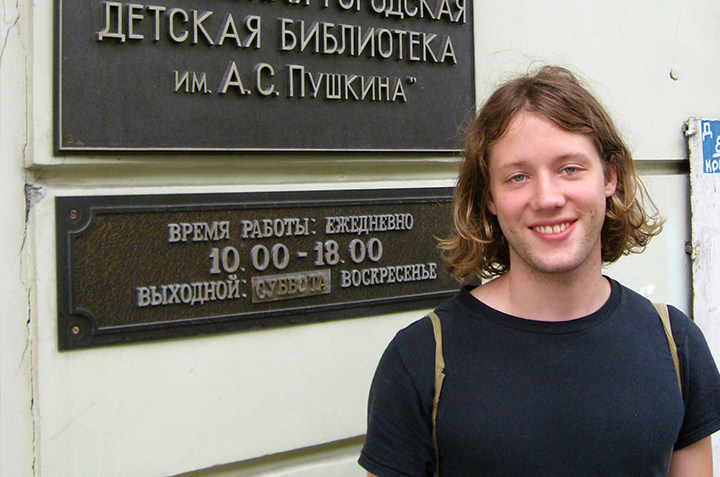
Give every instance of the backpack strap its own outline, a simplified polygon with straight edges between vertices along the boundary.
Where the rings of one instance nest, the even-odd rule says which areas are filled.
[[[435,454],[435,469],[434,476],[439,476],[439,450],[436,431],[436,421],[440,395],[443,381],[445,376],[444,373],[445,364],[442,349],[442,336],[440,319],[434,311],[428,314],[432,324],[435,341],[434,389],[433,404],[431,413],[432,423],[432,438]]]
[[[682,395],[682,388],[678,356],[677,347],[673,337],[671,327],[668,309],[666,304],[657,303],[653,303],[653,305],[657,311],[660,317],[666,337],[676,374],[678,385]]]

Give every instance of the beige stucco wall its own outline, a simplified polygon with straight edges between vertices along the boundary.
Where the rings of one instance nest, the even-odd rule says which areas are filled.
[[[253,472],[257,475],[363,475],[354,463],[359,437],[364,431],[367,388],[378,357],[397,329],[421,316],[422,311],[323,323],[58,353],[56,342],[54,196],[65,195],[137,194],[444,186],[451,185],[458,165],[454,156],[312,155],[141,156],[57,157],[52,152],[53,5],[22,0],[14,4],[2,3],[0,19],[0,189],[2,209],[0,340],[0,475],[169,475],[226,464],[242,463],[216,469],[216,473]],[[720,61],[720,2],[701,0],[688,9],[685,2],[651,1],[574,2],[556,1],[474,2],[476,77],[480,100],[502,79],[537,62],[559,63],[577,70],[611,110],[638,159],[679,161],[687,157],[681,125],[690,116],[720,117]],[[689,239],[688,178],[668,162],[643,163],[642,174],[669,223],[644,255],[624,259],[607,272],[652,297],[690,311],[690,267],[684,244]],[[255,458],[313,447],[277,460]],[[26,216],[25,185],[32,184],[30,212]]]

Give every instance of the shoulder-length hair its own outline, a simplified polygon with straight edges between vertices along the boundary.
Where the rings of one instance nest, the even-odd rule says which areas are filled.
[[[604,263],[614,262],[622,256],[644,250],[650,239],[661,231],[662,221],[658,216],[657,211],[636,173],[630,152],[618,133],[607,111],[568,69],[554,66],[543,66],[533,74],[527,74],[509,81],[496,90],[484,104],[470,126],[467,134],[463,162],[454,194],[454,211],[455,235],[440,242],[450,274],[460,281],[475,277],[485,279],[505,273],[509,268],[509,247],[496,218],[487,208],[490,195],[489,156],[493,144],[503,136],[514,116],[523,110],[543,115],[565,130],[586,135],[593,141],[601,158],[606,177],[610,166],[616,169],[618,182],[615,193],[607,199],[605,220],[601,233],[602,259]],[[650,208],[649,212],[644,209],[647,203]]]

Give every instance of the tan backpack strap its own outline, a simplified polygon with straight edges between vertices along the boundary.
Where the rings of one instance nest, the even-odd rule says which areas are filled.
[[[671,327],[668,309],[667,310],[667,305],[659,303],[653,303],[653,305],[657,311],[660,317],[666,337],[673,362],[680,392],[682,393],[682,388],[678,356],[677,347],[673,337]]]
[[[428,315],[432,322],[435,341],[435,357],[434,390],[433,403],[431,415],[432,421],[432,438],[435,454],[435,476],[439,476],[439,450],[436,431],[436,421],[440,395],[443,381],[445,376],[444,373],[445,364],[442,349],[442,336],[440,319],[436,313],[432,312]]]

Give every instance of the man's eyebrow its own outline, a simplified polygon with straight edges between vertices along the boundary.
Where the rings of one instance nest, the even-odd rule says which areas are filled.
[[[532,164],[533,161],[528,159],[518,159],[503,164],[498,167],[497,170],[500,171],[510,170],[524,167],[529,164]]]
[[[568,152],[552,158],[552,162],[561,162],[569,160],[587,161],[590,157],[586,154],[581,152]],[[518,158],[505,163],[498,167],[499,170],[511,169],[528,165],[532,165],[535,161],[531,158]]]
[[[587,154],[579,152],[571,152],[569,153],[563,154],[555,158],[556,161],[571,160],[589,160],[589,156]]]

